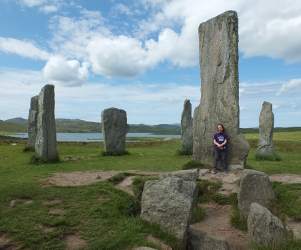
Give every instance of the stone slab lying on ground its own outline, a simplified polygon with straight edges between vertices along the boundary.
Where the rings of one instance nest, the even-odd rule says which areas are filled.
[[[213,250],[211,249],[218,250],[230,250],[229,246],[226,240],[221,238],[218,238],[203,231],[199,231],[191,228],[189,228],[188,233],[187,248],[185,249],[190,250]]]
[[[196,198],[193,198],[194,194],[197,193],[197,185],[193,182],[189,182],[183,181],[181,178],[171,177],[158,181],[149,181],[145,182],[144,188],[141,201],[141,218],[156,223],[164,230],[168,231],[181,241],[184,250],[186,245],[188,228],[196,202]]]
[[[249,242],[250,246],[256,245],[261,246],[265,246],[274,247],[279,245],[284,246],[286,245],[286,236],[285,229],[282,223],[276,216],[272,215],[270,211],[266,208],[256,203],[252,203],[250,207],[250,212],[248,218],[248,232]]]
[[[255,202],[267,208],[271,202],[276,199],[275,195],[271,187],[269,176],[265,173],[253,170],[245,169],[247,170],[243,170],[241,177],[240,186],[238,192],[238,205],[240,213],[240,218],[243,219],[248,217],[249,212],[251,204]]]
[[[199,175],[199,173],[197,169],[192,169],[190,170],[183,170],[172,172],[165,173],[161,173],[159,176],[159,179],[162,180],[169,177],[176,177],[181,178],[185,181],[196,181],[198,179]]]

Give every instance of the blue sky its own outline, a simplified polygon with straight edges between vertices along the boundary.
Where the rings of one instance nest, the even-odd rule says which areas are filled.
[[[275,127],[301,126],[301,2],[293,0],[249,1],[245,0],[235,1],[213,0],[209,1],[195,0],[101,0],[75,0],[71,1],[53,0],[0,0],[0,119],[4,120],[15,117],[27,118],[31,97],[38,94],[45,84],[54,84],[56,97],[55,118],[81,119],[100,122],[102,110],[112,107],[127,110],[128,124],[147,124],[180,123],[184,100],[190,98],[193,110],[200,102],[200,69],[198,59],[198,28],[199,24],[227,10],[237,10],[239,19],[240,127],[257,127],[262,104],[265,100],[272,103],[275,120]]]

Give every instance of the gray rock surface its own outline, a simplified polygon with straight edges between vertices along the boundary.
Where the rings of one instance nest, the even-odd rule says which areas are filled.
[[[37,123],[37,134],[35,146],[36,153],[42,157],[49,160],[53,160],[58,158],[57,149],[57,145],[55,117],[55,100],[54,85],[45,85],[41,90],[39,97],[39,102],[38,100],[39,107]]]
[[[270,202],[276,199],[275,195],[271,187],[269,176],[265,173],[253,170],[243,170],[241,177],[240,186],[238,192],[238,205],[240,212],[240,217],[243,219],[249,218],[248,217],[250,209],[250,205],[255,202],[265,207],[269,206]]]
[[[102,131],[103,135],[104,144],[104,148],[106,152],[110,152],[114,153],[119,152],[124,152],[125,150],[125,145],[126,135],[129,130],[129,126],[127,123],[127,116],[126,111],[120,109],[114,108],[110,108],[102,111],[101,118]]]
[[[259,140],[258,147],[256,151],[256,154],[265,155],[275,155],[275,151],[273,143],[273,139],[274,119],[274,115],[272,111],[272,104],[268,102],[264,102],[262,105],[262,109],[259,118]]]
[[[185,100],[181,118],[181,149],[182,151],[186,150],[193,151],[193,119],[191,115],[192,113],[192,107],[190,101],[191,100]]]
[[[248,218],[248,234],[249,242],[250,246],[264,246],[273,247],[281,245],[281,246],[285,246],[286,242],[286,236],[285,229],[282,223],[276,216],[272,215],[270,211],[266,208],[256,203],[252,203],[250,207],[250,212]]]
[[[172,177],[157,181],[149,181],[145,182],[141,203],[141,217],[149,221],[157,223],[162,229],[171,233],[182,242],[183,249],[185,249],[187,238],[187,232],[196,202],[197,196],[197,186],[194,182],[184,181],[180,178]]]
[[[200,24],[199,29],[199,43],[200,57],[201,79],[201,98],[200,105],[194,110],[193,125],[193,151],[194,159],[213,166],[213,157],[214,151],[213,136],[217,131],[217,127],[218,123],[222,123],[227,131],[225,131],[229,138],[228,143],[227,156],[228,170],[239,169],[243,169],[246,162],[249,150],[249,145],[244,135],[239,132],[239,93],[238,70],[238,22],[237,13],[233,11],[228,11],[220,15],[205,22]]]
[[[39,96],[35,96],[31,98],[28,120],[28,146],[31,147],[35,147],[36,138],[37,134],[37,126],[38,108],[38,104]]]
[[[230,248],[226,240],[221,238],[218,238],[205,232],[196,230],[195,229],[189,228],[188,233],[187,248],[185,249],[190,250],[230,250]]]
[[[194,182],[198,179],[199,175],[199,173],[197,169],[190,169],[188,170],[183,170],[172,172],[162,173],[159,175],[159,179],[162,180],[169,177],[176,177],[181,178],[185,181],[194,181]]]

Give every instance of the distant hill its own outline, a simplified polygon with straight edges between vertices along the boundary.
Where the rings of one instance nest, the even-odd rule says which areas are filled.
[[[56,121],[56,129],[58,133],[101,133],[101,123],[97,122],[93,122],[76,119],[71,119],[57,118]],[[160,124],[156,125],[134,124],[130,124],[130,133],[147,133],[167,135],[168,134],[173,134],[181,135],[181,128],[180,124]],[[27,132],[27,119],[19,117],[1,121],[0,119],[0,131],[11,132]],[[286,132],[301,131],[301,127],[291,127],[287,128],[274,128],[274,132]],[[254,133],[258,133],[260,129],[256,128],[240,128],[240,131],[245,134]]]
[[[19,123],[27,123],[28,121],[28,120],[21,117],[17,117],[15,118],[9,119],[4,121],[4,122]]]
[[[101,133],[102,129],[101,128],[101,123],[97,122],[93,122],[76,119],[71,119],[57,118],[56,121],[56,129],[58,133]],[[134,124],[130,124],[130,128],[129,133],[142,133],[165,134],[180,134],[181,130],[180,125],[176,124],[171,125],[167,124],[154,125]],[[28,119],[19,118],[14,118],[4,121],[0,121],[0,131],[11,132],[27,132]]]

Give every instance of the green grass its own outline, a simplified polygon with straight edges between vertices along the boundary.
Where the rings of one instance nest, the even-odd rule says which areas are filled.
[[[180,139],[165,141],[159,138],[126,143],[126,148],[131,154],[117,157],[102,157],[103,143],[95,142],[84,143],[78,142],[59,142],[57,146],[61,161],[60,163],[35,165],[29,164],[31,158],[34,154],[30,152],[23,153],[23,149],[27,145],[27,141],[0,141],[0,222],[0,234],[4,233],[11,239],[20,243],[23,249],[65,249],[60,239],[65,233],[72,232],[77,234],[87,241],[87,249],[131,249],[138,246],[159,247],[146,241],[145,235],[151,234],[173,248],[178,250],[179,244],[173,237],[156,226],[139,218],[139,204],[144,182],[156,178],[143,176],[135,176],[133,186],[134,197],[118,189],[114,185],[126,177],[128,170],[169,171],[181,170],[184,165],[194,167],[191,156],[183,156],[175,155],[176,150],[180,147]],[[283,161],[256,161],[255,154],[258,142],[258,134],[246,135],[251,147],[247,163],[248,168],[265,172],[270,175],[284,173],[301,174],[301,132],[274,133],[274,144],[276,152],[281,157]],[[92,170],[120,170],[125,172],[107,181],[90,185],[74,187],[63,187],[55,186],[43,187],[42,180],[51,177],[53,173],[60,172],[89,171]],[[277,203],[272,212],[289,216],[296,219],[301,219],[301,184],[289,184],[271,183],[277,198]],[[202,203],[212,201],[222,204],[234,205],[234,211],[237,203],[236,195],[227,197],[216,193],[221,184],[198,180],[199,194],[198,202]],[[65,212],[62,217],[48,213],[51,208],[61,209]],[[237,220],[239,214],[230,218],[236,226],[242,228],[246,225]],[[198,210],[194,215],[194,220],[198,221],[202,219],[203,211]],[[299,249],[295,247],[301,241],[291,240],[288,249]],[[45,201],[50,201],[57,198],[61,203],[50,205],[45,205]],[[40,228],[44,226],[55,228],[50,232],[45,232]],[[13,199],[17,202],[12,209],[9,205]],[[79,160],[73,161],[64,160],[73,157]],[[32,200],[32,204],[26,204],[24,200]]]
[[[183,170],[194,169],[196,168],[201,169],[206,168],[206,167],[203,163],[196,161],[192,160],[188,162],[183,165],[182,168]]]
[[[280,161],[282,160],[280,156],[276,154],[274,155],[267,155],[255,154],[255,159],[258,161]]]

